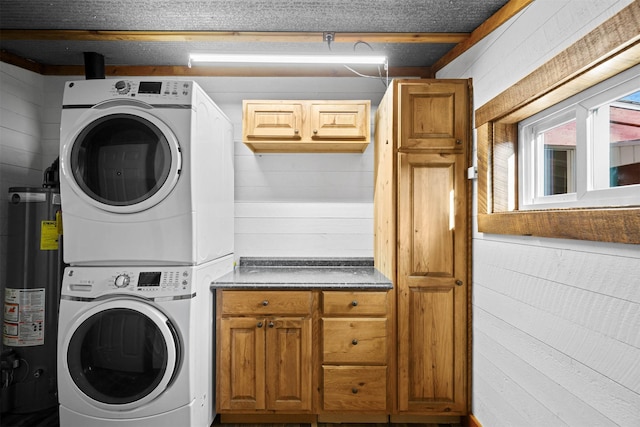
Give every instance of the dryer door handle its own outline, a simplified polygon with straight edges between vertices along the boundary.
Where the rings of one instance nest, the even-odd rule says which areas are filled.
[[[115,99],[111,100],[108,100],[98,103],[91,108],[100,109],[104,109],[116,107],[136,107],[150,110],[154,108],[149,104],[145,102],[137,100],[129,99]]]

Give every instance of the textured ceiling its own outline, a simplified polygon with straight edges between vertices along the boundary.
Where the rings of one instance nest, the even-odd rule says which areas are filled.
[[[506,0],[203,0],[20,0],[0,0],[0,30],[176,31],[283,32],[406,33],[470,33],[506,4]],[[104,55],[106,65],[163,65],[186,66],[189,51],[284,52],[326,52],[328,47],[319,36],[318,42],[288,42],[186,41],[105,41],[67,40],[59,36],[55,39],[21,40],[4,36],[0,42],[0,48],[8,53],[46,65],[83,65],[83,52],[90,51]],[[454,47],[456,43],[372,43],[371,49],[387,54],[391,67],[429,67]],[[341,43],[332,43],[332,51],[369,50],[367,44]]]

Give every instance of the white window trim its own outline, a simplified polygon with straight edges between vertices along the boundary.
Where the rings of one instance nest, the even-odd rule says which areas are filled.
[[[532,210],[564,208],[640,206],[640,184],[620,187],[601,188],[608,184],[609,176],[602,171],[608,171],[609,155],[608,144],[600,144],[599,152],[595,153],[593,129],[593,120],[604,120],[608,123],[608,111],[604,114],[590,116],[589,112],[598,106],[612,102],[629,93],[640,89],[640,64],[565,100],[520,122],[518,129],[519,134],[518,163],[519,170],[518,189],[520,210]],[[576,131],[577,138],[576,155],[576,192],[549,196],[538,196],[533,186],[540,182],[534,178],[540,173],[540,166],[534,164],[531,160],[537,145],[532,139],[539,131],[553,127],[570,120],[574,116],[577,122]]]

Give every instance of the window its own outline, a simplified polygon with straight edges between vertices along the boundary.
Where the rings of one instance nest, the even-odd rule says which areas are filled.
[[[519,123],[519,165],[520,171],[519,208],[525,210],[530,209],[576,207],[621,206],[640,205],[640,66],[636,66],[529,118]]]
[[[627,71],[640,65],[640,1],[631,3],[553,58],[477,109],[475,115],[478,167],[477,191],[478,231],[484,233],[536,236],[640,244],[640,203],[632,201],[640,191],[637,176],[637,160],[630,161],[630,153],[636,151],[637,119],[627,117],[636,115],[638,84],[617,94],[592,88],[618,75],[638,75],[638,68],[632,72]],[[520,140],[519,124],[531,117],[538,127],[531,131],[541,137],[528,144]],[[567,102],[570,97],[587,93],[593,95],[605,93],[604,98]],[[526,186],[522,181],[525,176],[536,176],[537,186],[528,184],[529,195],[522,194]],[[570,133],[575,119],[575,150],[565,137]],[[532,156],[533,150],[537,150],[537,162],[523,162],[522,155]],[[536,198],[547,203],[524,209],[520,201],[532,204]],[[595,129],[601,133],[585,139]],[[581,106],[571,112],[569,104]],[[592,122],[609,123],[603,127]],[[589,122],[581,125],[583,116]],[[523,154],[523,144],[528,147]]]

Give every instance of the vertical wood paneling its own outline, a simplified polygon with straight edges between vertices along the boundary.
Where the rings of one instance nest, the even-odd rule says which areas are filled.
[[[640,246],[474,233],[473,244],[474,270],[473,311],[474,355],[472,411],[481,424],[488,426],[578,426],[634,426],[640,424],[640,269]],[[474,78],[475,106],[484,104],[633,1],[592,2],[563,0],[557,2],[537,1],[438,73],[438,78]],[[479,209],[486,210],[485,202],[493,199],[491,194],[479,201]],[[486,176],[477,182],[486,189]],[[480,129],[479,139],[488,129]]]

